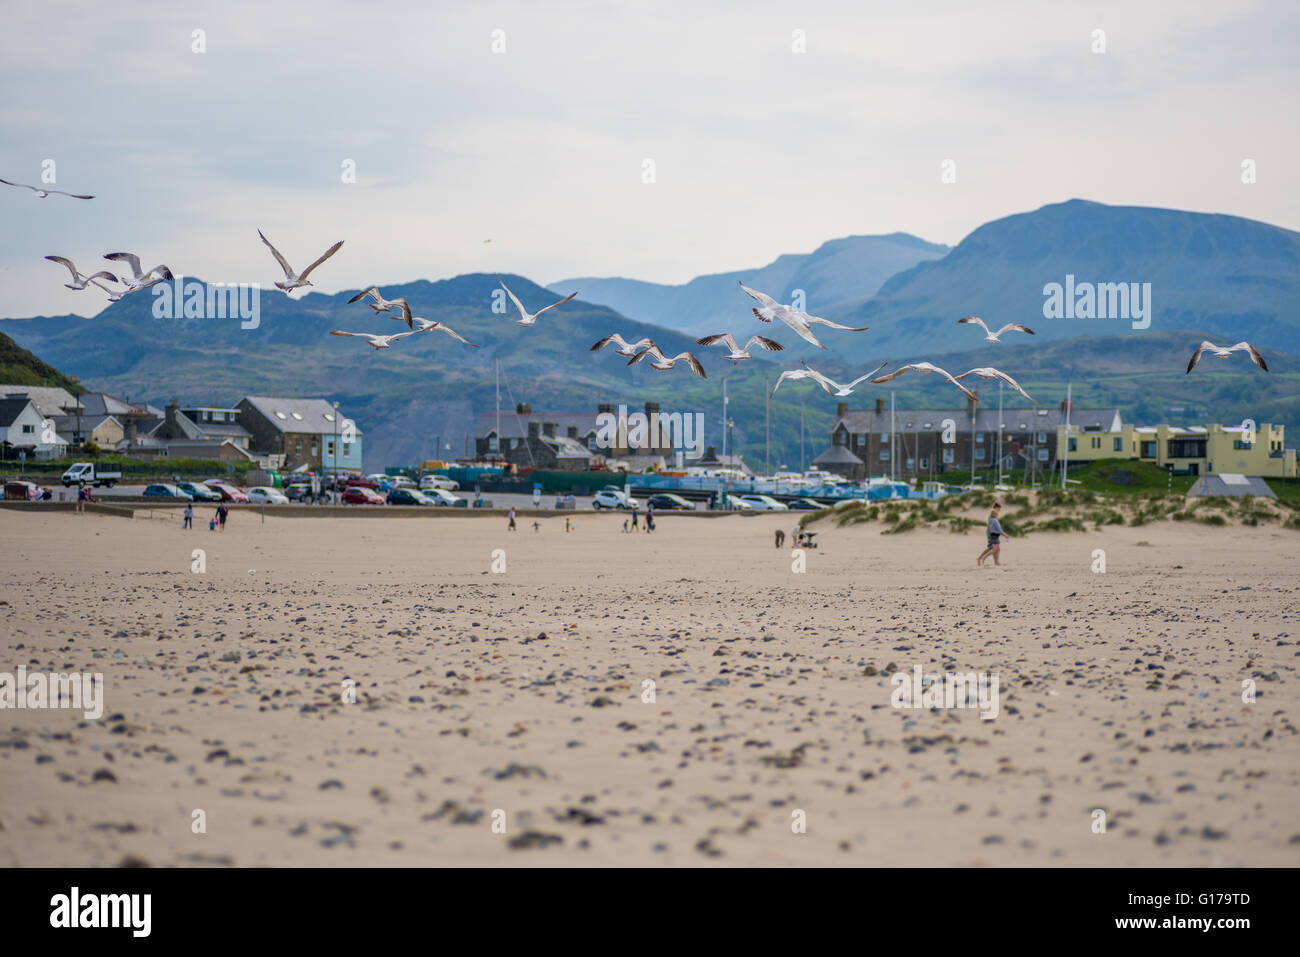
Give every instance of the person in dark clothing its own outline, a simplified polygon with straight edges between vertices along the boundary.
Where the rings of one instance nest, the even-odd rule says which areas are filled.
[[[228,507],[224,501],[219,504],[216,510],[216,515],[220,531],[224,532],[224,530],[228,513]]]
[[[998,519],[1001,507],[999,503],[995,503],[989,515],[987,531],[987,549],[982,552],[977,560],[977,565],[981,565],[985,559],[991,556],[996,565],[1000,565],[999,557],[1000,553],[1000,538],[1006,535]]]

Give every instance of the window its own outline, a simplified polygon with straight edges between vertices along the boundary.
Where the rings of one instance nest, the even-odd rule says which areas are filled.
[[[295,411],[291,413],[291,414],[294,419],[299,421],[303,421],[303,417],[300,412]]]
[[[498,437],[494,434],[488,437],[488,449],[491,451],[497,451],[499,447]]]
[[[311,445],[311,454],[314,458],[318,453],[318,446],[317,442],[313,441]]]
[[[335,417],[332,413],[326,412],[324,415],[325,420],[331,422],[335,422]]]
[[[1155,458],[1157,455],[1157,441],[1142,441],[1140,444],[1140,456],[1143,458]]]
[[[1199,439],[1169,439],[1167,443],[1167,453],[1169,458],[1201,458],[1206,456],[1206,441],[1203,437]]]
[[[22,434],[33,434],[35,430],[34,426],[30,424],[26,424],[22,426]]]
[[[1091,441],[1092,448],[1097,449],[1101,448],[1101,439],[1094,437]]]
[[[879,454],[880,461],[888,461],[890,453],[888,449],[882,449]]]
[[[273,414],[279,419],[282,420],[286,420],[287,416],[282,411],[277,411]]]
[[[1233,446],[1234,450],[1250,450],[1252,447],[1252,443],[1240,440],[1234,440]]]
[[[881,443],[888,445],[890,438],[890,433],[882,433],[881,438]]]
[[[1049,456],[1048,449],[1046,448],[1039,448],[1037,451],[1037,456],[1038,460],[1044,462],[1048,460]]]
[[[1068,439],[1068,450],[1072,452],[1077,451],[1077,438],[1072,437]]]
[[[906,460],[906,469],[911,470],[915,468],[915,459],[912,457],[908,457]]]
[[[920,467],[923,471],[929,468],[929,463],[928,458],[924,457],[920,459]]]
[[[333,457],[335,454],[335,442],[331,440],[326,442],[327,455]]]
[[[1118,437],[1113,440],[1113,450],[1116,452],[1123,452],[1123,439]]]
[[[343,454],[346,459],[350,454],[350,443],[343,443]]]
[[[949,464],[954,463],[954,450],[950,448],[943,449],[943,455],[942,459],[944,463]]]
[[[1041,444],[1047,442],[1047,434],[1044,432],[1039,432],[1037,435],[1037,442]]]
[[[981,461],[985,459],[985,449],[981,448],[977,448],[975,454],[975,459]]]
[[[595,433],[587,436],[586,444],[589,451],[595,451],[597,448],[597,443]]]
[[[976,443],[983,443],[985,440],[985,436],[983,432],[978,432],[980,433],[976,433]]]

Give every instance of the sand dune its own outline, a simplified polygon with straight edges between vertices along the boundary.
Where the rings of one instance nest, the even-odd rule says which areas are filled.
[[[973,567],[984,537],[930,529],[883,536],[877,527],[826,528],[801,575],[771,539],[793,516],[661,517],[654,536],[622,534],[620,516],[581,514],[567,536],[562,515],[508,534],[501,517],[295,521],[235,512],[227,532],[181,531],[179,514],[155,519],[0,511],[0,671],[103,672],[106,709],[98,721],[67,710],[0,710],[0,865],[224,865],[1294,865],[1300,861],[1300,743],[1295,728],[1300,597],[1295,532],[1265,527],[1230,530],[1169,523],[1078,534],[1038,533],[1003,546],[1003,568]],[[894,709],[891,671],[997,673],[1001,712],[986,722],[972,709]],[[357,703],[340,703],[344,679],[355,681]],[[1094,548],[1106,549],[1106,573],[1092,572]],[[192,548],[205,549],[205,572],[192,573]],[[1257,683],[1257,701],[1242,703],[1244,679]],[[506,572],[490,571],[496,549],[505,549]],[[194,810],[205,812],[206,834],[191,831]],[[1093,833],[1094,809],[1106,812],[1106,833]],[[505,834],[492,831],[495,810],[504,811]],[[645,680],[655,682],[654,703],[642,701]]]

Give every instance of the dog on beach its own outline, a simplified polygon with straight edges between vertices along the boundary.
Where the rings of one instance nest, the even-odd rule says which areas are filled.
[[[775,530],[775,547],[780,548],[783,546],[785,538],[785,532],[779,529]]]

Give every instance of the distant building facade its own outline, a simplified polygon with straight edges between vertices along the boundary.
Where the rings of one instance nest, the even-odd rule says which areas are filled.
[[[1266,423],[1256,427],[1253,436],[1245,426],[1212,425],[1185,427],[1162,425],[1145,427],[1129,425],[1099,433],[1079,434],[1072,421],[1068,434],[1064,423],[1057,428],[1058,455],[1067,453],[1071,463],[1084,463],[1101,460],[1132,460],[1148,462],[1178,474],[1193,475],[1239,474],[1268,478],[1296,477],[1297,473],[1297,450],[1285,448],[1284,426]]]
[[[249,434],[249,450],[269,467],[289,470],[300,469],[356,472],[362,469],[362,431],[330,402],[322,398],[305,398],[262,396],[244,396],[233,407],[238,411],[238,424]]]

